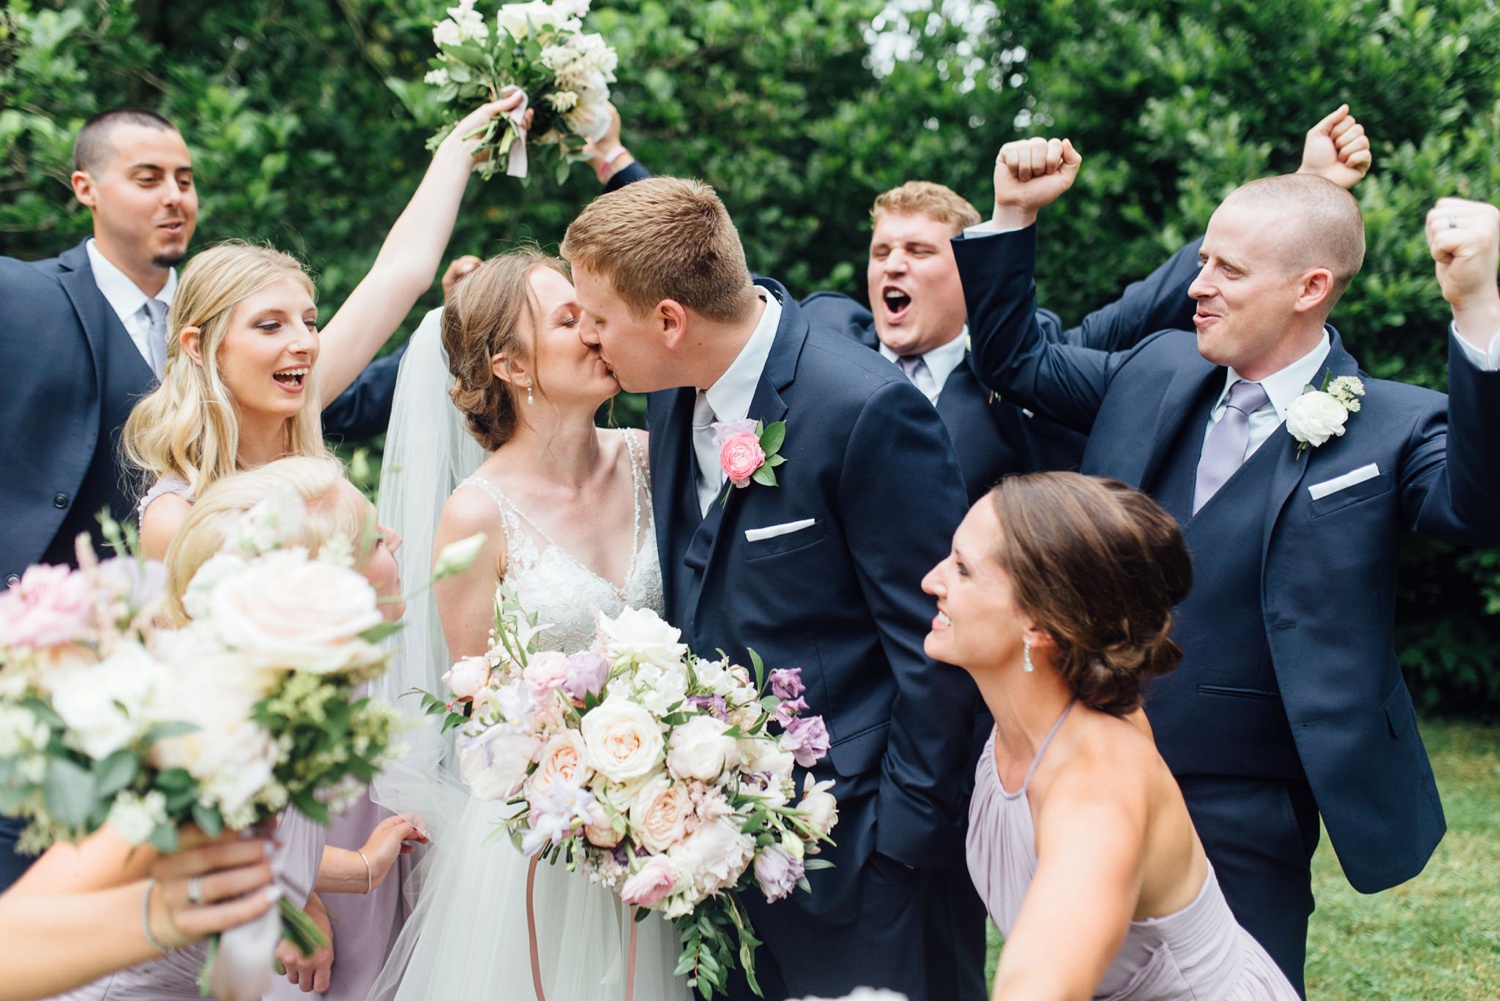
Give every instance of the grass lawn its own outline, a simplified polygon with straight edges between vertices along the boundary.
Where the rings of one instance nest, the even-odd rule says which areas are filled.
[[[1402,886],[1369,897],[1358,893],[1347,884],[1325,834],[1314,860],[1313,882],[1318,907],[1312,918],[1306,974],[1310,1001],[1489,1001],[1500,998],[1500,728],[1464,722],[1428,721],[1421,728],[1434,768],[1450,830],[1422,874]],[[991,926],[991,977],[1000,944],[998,933]]]

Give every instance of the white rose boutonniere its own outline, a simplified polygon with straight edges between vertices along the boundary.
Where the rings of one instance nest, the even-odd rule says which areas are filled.
[[[1323,388],[1317,391],[1310,386],[1288,408],[1286,422],[1287,430],[1298,443],[1296,452],[1299,458],[1307,448],[1321,446],[1332,437],[1343,436],[1349,416],[1362,408],[1360,398],[1366,393],[1362,381],[1357,377],[1345,376],[1330,380],[1326,375]]]

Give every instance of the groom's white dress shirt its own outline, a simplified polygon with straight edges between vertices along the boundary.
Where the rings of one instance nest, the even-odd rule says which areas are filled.
[[[175,268],[169,270],[167,282],[154,298],[147,296],[134,282],[107,259],[97,248],[93,239],[88,239],[86,248],[97,287],[116,314],[142,356],[154,370],[150,340],[154,332],[147,308],[148,299],[155,298],[170,307],[179,281]],[[155,335],[165,338],[166,333],[163,329]]]
[[[759,380],[771,350],[782,313],[781,302],[763,288],[756,289],[765,306],[758,324],[736,358],[715,383],[706,390],[699,390],[694,413],[694,450],[698,465],[697,491],[701,515],[706,515],[719,493],[725,478],[713,444],[713,431],[702,418],[722,422],[747,418]],[[705,403],[712,413],[704,413]]]

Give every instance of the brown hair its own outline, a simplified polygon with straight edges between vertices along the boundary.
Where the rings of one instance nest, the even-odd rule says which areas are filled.
[[[455,381],[449,392],[459,411],[464,414],[471,434],[486,450],[496,450],[513,436],[520,418],[520,387],[493,374],[492,359],[502,352],[512,359],[527,361],[535,357],[535,328],[539,319],[528,279],[539,268],[550,268],[568,278],[564,262],[531,245],[488,259],[454,287],[441,315],[441,337]],[[530,323],[532,333],[528,343],[521,321],[523,314]],[[531,376],[535,388],[540,388],[534,371]]]
[[[1077,700],[1101,711],[1120,716],[1141,706],[1146,680],[1176,668],[1183,652],[1170,638],[1172,608],[1186,597],[1192,582],[1191,561],[1179,526],[1152,499],[1120,482],[1062,472],[1007,477],[989,493],[1002,527],[996,558],[1013,582],[1017,604],[1056,640],[1056,667]]]
[[[728,323],[746,318],[757,299],[737,230],[720,199],[708,185],[693,180],[659,177],[640,181],[595,199],[568,228],[560,252],[570,264],[605,278],[636,317],[645,316],[663,300],[671,299],[711,320]]]
[[[1257,179],[1237,188],[1221,205],[1249,208],[1280,215],[1281,249],[1285,264],[1291,274],[1300,274],[1312,268],[1327,268],[1334,276],[1331,292],[1324,305],[1330,311],[1362,266],[1365,253],[1365,235],[1362,214],[1357,201],[1348,191],[1323,177],[1307,174],[1288,174]]]
[[[949,227],[953,236],[968,227],[976,225],[981,221],[981,215],[970,202],[946,186],[926,181],[910,181],[877,196],[872,206],[870,214],[872,221],[877,222],[883,213],[925,215],[943,223]]]
[[[75,140],[73,151],[73,170],[78,171],[94,171],[116,153],[109,137],[118,126],[131,125],[163,131],[177,132],[176,127],[169,121],[156,113],[136,108],[119,108],[106,111],[91,117],[81,128]]]

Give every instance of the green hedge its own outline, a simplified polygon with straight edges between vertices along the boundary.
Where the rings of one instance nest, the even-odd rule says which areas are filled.
[[[861,294],[868,205],[878,191],[918,176],[948,184],[986,206],[994,149],[1014,134],[1068,134],[1087,157],[1077,188],[1044,219],[1043,301],[1075,320],[1201,230],[1218,199],[1243,179],[1295,166],[1305,127],[1346,99],[1373,138],[1377,169],[1358,188],[1370,239],[1366,270],[1332,318],[1370,373],[1442,387],[1445,315],[1422,237],[1421,217],[1439,193],[1500,200],[1500,12],[1493,0],[1217,0],[1020,0],[1016,2],[841,0],[597,0],[593,23],[619,47],[627,144],[655,170],[700,176],[719,187],[741,227],[753,266],[803,293],[830,287]],[[15,257],[51,256],[88,232],[88,215],[72,202],[66,182],[71,135],[89,114],[127,102],[157,109],[182,125],[196,156],[203,204],[197,246],[230,236],[266,239],[312,263],[325,303],[336,304],[365,271],[425,165],[424,139],[436,122],[420,80],[444,0],[258,0],[188,5],[152,0],[11,0],[0,17],[0,247]],[[1500,555],[1418,540],[1406,548],[1399,644],[1421,707],[1500,716]],[[541,177],[524,187],[504,179],[472,184],[451,248],[485,254],[527,237],[551,245],[598,186],[584,168],[559,189]],[[621,399],[616,419],[639,420],[639,400]]]

